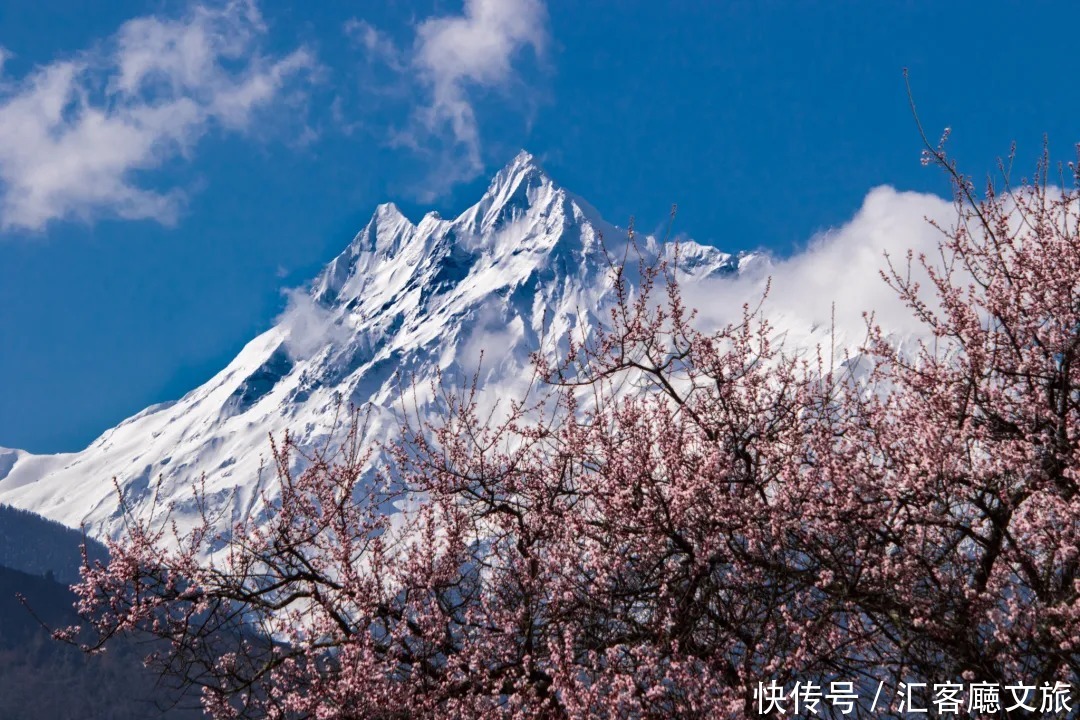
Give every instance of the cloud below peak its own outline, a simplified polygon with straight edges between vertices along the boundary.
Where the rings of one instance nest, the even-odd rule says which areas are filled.
[[[863,313],[871,313],[874,322],[899,339],[924,337],[927,329],[881,276],[891,265],[901,272],[907,272],[907,252],[913,253],[912,277],[925,288],[927,301],[935,307],[932,286],[917,259],[922,254],[935,264],[942,235],[927,219],[949,228],[955,220],[955,208],[950,200],[929,194],[899,191],[886,185],[871,189],[852,218],[841,225],[814,237],[805,248],[786,258],[766,262],[736,278],[712,280],[686,288],[685,297],[689,305],[698,309],[704,327],[717,327],[740,320],[742,304],[759,307],[776,331],[784,337],[785,347],[802,351],[829,342],[832,332],[839,347],[857,348],[866,340],[867,323]]]
[[[289,85],[316,68],[315,57],[303,47],[281,56],[264,54],[260,43],[267,30],[255,5],[248,0],[233,0],[223,4],[193,5],[183,17],[144,16],[125,22],[109,40],[96,49],[38,67],[19,80],[0,77],[0,229],[42,230],[50,221],[69,217],[88,221],[99,215],[173,223],[182,207],[186,195],[178,188],[150,188],[139,182],[137,173],[158,168],[173,158],[187,158],[200,139],[215,127],[235,132],[248,131],[255,113],[281,99]]]

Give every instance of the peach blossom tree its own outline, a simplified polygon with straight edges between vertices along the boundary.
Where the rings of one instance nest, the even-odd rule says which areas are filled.
[[[273,447],[279,488],[262,513],[218,534],[210,517],[188,534],[134,516],[107,563],[88,563],[77,589],[84,626],[60,634],[93,652],[123,633],[147,633],[166,642],[150,662],[202,688],[205,709],[216,718],[735,718],[760,713],[762,683],[823,689],[849,683],[857,712],[869,711],[875,688],[886,690],[877,714],[896,714],[901,683],[989,681],[1004,686],[1075,684],[1080,673],[1080,453],[1080,199],[1075,184],[1050,185],[1046,155],[1034,179],[977,192],[940,146],[928,146],[926,160],[946,170],[955,191],[957,223],[943,228],[939,256],[889,262],[883,276],[926,327],[929,340],[900,352],[871,320],[862,354],[871,371],[860,379],[836,370],[822,356],[777,346],[768,321],[748,305],[739,320],[714,332],[699,331],[668,266],[644,267],[634,288],[615,270],[616,303],[604,327],[556,360],[534,359],[547,395],[513,404],[503,420],[481,411],[475,391],[436,387],[442,410],[433,419],[404,421],[399,437],[375,456],[365,452],[362,421],[338,451],[305,456],[302,471],[293,471],[299,450],[290,436]],[[844,707],[822,700],[812,712],[841,717]],[[931,280],[925,289],[912,280],[912,266],[922,266]],[[387,511],[405,499],[414,501],[406,514]]]

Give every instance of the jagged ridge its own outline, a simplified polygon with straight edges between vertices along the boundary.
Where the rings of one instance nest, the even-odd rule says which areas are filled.
[[[233,499],[232,513],[247,513],[267,472],[259,470],[267,451],[267,433],[293,432],[303,445],[324,442],[335,430],[341,404],[374,405],[372,436],[384,436],[397,426],[389,409],[396,395],[393,377],[398,370],[413,373],[422,384],[446,368],[475,370],[484,349],[483,382],[501,394],[512,394],[527,371],[529,354],[546,338],[562,338],[572,328],[593,326],[612,292],[606,251],[619,258],[626,233],[604,222],[591,207],[554,183],[530,154],[523,152],[496,175],[481,200],[452,221],[431,212],[414,225],[392,204],[379,205],[369,223],[293,303],[277,324],[251,341],[225,369],[178,401],[151,407],[105,432],[82,452],[42,456],[0,449],[0,500],[104,537],[122,530],[111,479],[115,477],[137,510],[146,510],[155,497],[176,504],[177,518],[191,517],[191,482],[204,472],[211,497],[222,504]],[[741,259],[708,246],[683,241],[679,264],[687,281],[736,273]],[[671,252],[649,237],[641,239],[644,252],[656,255]]]

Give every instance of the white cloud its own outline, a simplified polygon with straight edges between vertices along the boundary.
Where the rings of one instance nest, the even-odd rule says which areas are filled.
[[[517,358],[501,355],[505,349],[513,347],[525,334],[524,326],[520,317],[513,317],[508,324],[503,314],[496,305],[484,305],[479,309],[466,339],[462,341],[457,351],[456,358],[460,369],[468,378],[479,371],[486,376],[501,364],[514,362]]]
[[[338,320],[338,316],[333,311],[318,304],[309,293],[297,288],[285,291],[287,302],[285,310],[275,319],[275,324],[285,330],[285,349],[294,361],[309,359],[329,344],[339,346],[349,340],[352,334],[352,329]]]
[[[353,18],[347,21],[344,28],[346,34],[356,43],[362,47],[370,59],[384,63],[396,72],[403,72],[407,69],[404,63],[402,52],[389,36],[365,21]]]
[[[523,85],[515,63],[529,49],[539,58],[544,56],[549,41],[546,8],[542,0],[465,0],[462,15],[425,18],[416,25],[411,48],[400,48],[384,33],[363,21],[351,20],[346,26],[346,32],[365,49],[370,59],[383,63],[402,78],[417,83],[424,100],[414,114],[410,127],[393,135],[393,143],[422,151],[431,144],[447,146],[450,151],[432,178],[435,182],[420,199],[429,200],[456,183],[474,178],[484,169],[476,104],[477,93],[494,90],[504,92]],[[517,105],[528,105],[519,98]]]
[[[715,326],[738,319],[743,302],[753,304],[761,298],[767,280],[771,282],[769,297],[761,310],[778,331],[785,334],[785,347],[810,349],[817,343],[827,344],[834,312],[837,347],[858,347],[865,338],[866,326],[862,313],[872,311],[876,323],[899,338],[920,336],[926,332],[879,274],[887,267],[886,252],[898,269],[906,270],[908,249],[914,253],[913,278],[926,279],[917,259],[923,253],[933,263],[942,235],[926,221],[928,217],[949,228],[956,216],[952,202],[933,195],[900,191],[884,186],[870,190],[857,214],[843,226],[817,236],[806,249],[786,259],[747,272],[735,280],[718,280],[684,287],[687,303],[699,309],[703,326]],[[930,293],[928,282],[921,284]]]
[[[413,64],[430,85],[433,100],[421,117],[429,130],[435,132],[448,125],[455,138],[466,150],[466,158],[475,171],[482,169],[475,112],[469,98],[469,86],[504,87],[515,79],[512,60],[521,49],[531,47],[539,56],[546,45],[546,10],[539,0],[466,0],[463,16],[428,19],[418,26]]]
[[[42,229],[50,220],[73,217],[88,220],[102,213],[129,219],[152,219],[165,223],[174,222],[185,198],[180,189],[155,190],[140,184],[137,172],[157,168],[173,158],[187,158],[198,141],[215,126],[240,133],[249,129],[256,112],[283,98],[292,81],[316,68],[314,57],[304,47],[282,56],[264,55],[260,41],[267,30],[252,0],[234,0],[221,4],[192,6],[183,18],[143,17],[129,20],[100,48],[36,68],[19,81],[0,84],[0,228]]]

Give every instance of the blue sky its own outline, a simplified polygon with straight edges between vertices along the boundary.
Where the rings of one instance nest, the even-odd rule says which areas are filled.
[[[299,286],[342,249],[380,201],[393,200],[414,219],[432,207],[449,216],[476,201],[489,176],[524,146],[539,157],[551,175],[621,225],[633,214],[642,229],[658,227],[675,201],[678,231],[728,250],[767,248],[782,255],[798,252],[817,233],[849,220],[875,185],[944,194],[944,179],[919,165],[919,140],[908,109],[900,68],[909,67],[924,122],[933,134],[951,125],[953,151],[971,174],[985,174],[1015,139],[1024,168],[1037,157],[1044,132],[1063,158],[1080,136],[1075,123],[1080,104],[1072,85],[1080,6],[1074,3],[914,2],[571,2],[567,0],[454,0],[434,2],[228,2],[0,0],[0,445],[44,453],[80,449],[105,429],[153,402],[175,398],[207,379],[284,308],[283,288]]]

